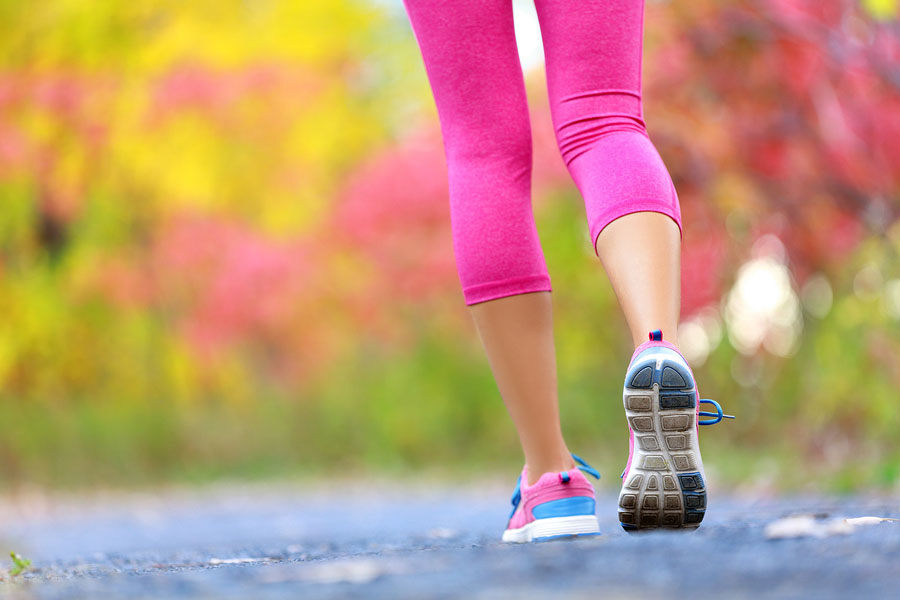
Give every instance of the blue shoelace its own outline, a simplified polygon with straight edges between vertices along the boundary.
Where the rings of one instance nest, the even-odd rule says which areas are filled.
[[[576,467],[580,470],[590,475],[599,480],[602,477],[599,471],[592,467],[578,455],[571,453],[571,455],[577,464]],[[521,500],[521,473],[518,478],[516,486],[511,499],[512,509],[509,519],[513,516]],[[570,480],[567,472],[561,472],[561,475],[564,475],[563,482],[566,483]]]
[[[705,403],[713,405],[716,409],[716,413],[704,411],[699,411],[699,416],[714,417],[713,419],[701,420],[698,421],[699,425],[713,425],[718,423],[724,418],[735,419],[735,416],[724,414],[723,410],[719,403],[714,400],[708,399],[702,399],[698,400],[701,404]]]
[[[713,419],[703,420],[698,421],[699,425],[713,425],[721,421],[723,418],[734,419],[735,417],[731,415],[724,414],[722,407],[716,401],[709,399],[700,399],[699,402],[713,405],[717,412],[713,413],[705,411],[700,411],[698,415],[708,417],[713,417]],[[649,331],[649,340],[654,341],[662,341],[663,337],[662,331],[659,329]]]

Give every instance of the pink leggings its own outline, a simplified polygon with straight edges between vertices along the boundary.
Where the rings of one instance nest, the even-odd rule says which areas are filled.
[[[514,34],[512,0],[403,0],[420,50],[439,116],[448,171],[453,249],[466,305],[508,296],[552,289],[531,205],[532,139],[524,82]],[[584,200],[591,239],[596,250],[597,235],[613,220],[632,212],[649,211],[667,214],[681,228],[680,206],[672,180],[645,128],[641,98],[641,72],[644,0],[535,0],[543,42],[551,116],[561,156]]]

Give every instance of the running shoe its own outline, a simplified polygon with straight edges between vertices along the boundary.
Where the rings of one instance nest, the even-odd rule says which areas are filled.
[[[519,477],[511,502],[513,507],[509,517],[507,527],[502,536],[502,541],[519,543],[595,535],[600,533],[595,504],[595,490],[581,471],[599,479],[601,474],[576,455],[572,454],[578,466],[567,471],[545,473],[531,486],[527,485],[528,477],[526,464]]]
[[[619,522],[626,531],[661,527],[695,529],[703,520],[707,506],[707,483],[699,448],[699,425],[710,425],[734,416],[724,414],[718,403],[712,400],[700,400],[692,371],[679,350],[672,344],[663,340],[661,330],[650,331],[650,339],[635,350],[625,377],[623,400],[629,428],[629,458],[622,476],[622,487],[618,498]],[[700,402],[715,406],[716,413],[700,411]],[[701,421],[700,416],[714,417]]]

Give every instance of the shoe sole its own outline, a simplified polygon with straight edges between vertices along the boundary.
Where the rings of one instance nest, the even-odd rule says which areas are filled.
[[[674,528],[695,529],[703,519],[707,504],[706,484],[702,472],[696,423],[697,396],[695,382],[683,364],[665,353],[647,356],[629,369],[623,394],[623,401],[628,422],[634,434],[634,446],[631,466],[618,498],[619,522],[626,531],[659,528]]]
[[[518,529],[506,529],[502,536],[502,542],[520,543],[586,536],[599,535],[599,523],[597,517],[593,515],[580,515],[576,516],[543,518],[535,520]]]

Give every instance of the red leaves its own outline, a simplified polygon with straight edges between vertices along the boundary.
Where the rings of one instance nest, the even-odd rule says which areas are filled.
[[[645,81],[648,128],[664,130],[666,135],[655,137],[680,190],[700,192],[699,202],[720,203],[727,199],[713,196],[714,182],[726,177],[749,182],[763,205],[750,213],[752,229],[780,214],[786,227],[779,234],[786,243],[794,269],[807,270],[812,263],[821,268],[841,259],[864,235],[863,211],[878,203],[879,228],[897,218],[900,208],[895,200],[900,192],[900,69],[896,68],[900,47],[895,28],[868,20],[855,2],[799,0],[746,1],[649,6],[648,27],[663,29],[663,41],[645,61],[653,65],[657,54],[668,67]],[[691,163],[667,158],[683,155],[682,148],[668,147],[675,139],[691,146]],[[664,28],[681,17],[681,30],[672,35]],[[686,236],[686,262],[690,264],[690,239]]]
[[[379,290],[388,296],[407,302],[418,302],[433,293],[458,285],[451,238],[446,164],[438,131],[432,129],[377,154],[355,170],[341,192],[328,227],[344,247],[372,266],[376,277],[388,284]]]

